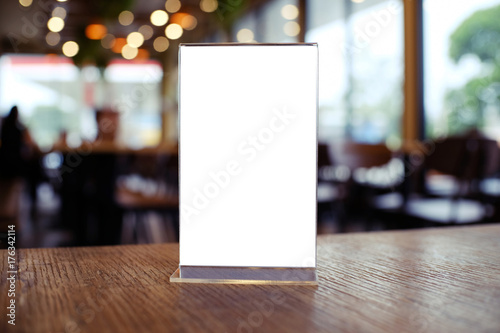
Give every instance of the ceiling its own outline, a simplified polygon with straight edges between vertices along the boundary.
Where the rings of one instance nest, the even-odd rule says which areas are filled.
[[[39,0],[26,7],[22,6],[20,2],[28,3],[32,0],[12,0],[0,2],[0,54],[9,53],[31,53],[44,54],[51,53],[60,54],[63,42],[80,39],[84,43],[83,30],[88,24],[97,22],[105,25],[110,33],[117,37],[125,37],[146,23],[154,29],[154,37],[144,42],[141,47],[148,51],[152,57],[162,57],[153,49],[153,39],[158,36],[165,36],[165,26],[155,26],[150,23],[150,14],[156,10],[165,10],[165,0],[70,0],[62,2],[54,0]],[[264,4],[266,0],[251,1],[239,0],[219,0],[219,7],[215,12],[209,13],[203,12],[200,8],[200,0],[181,0],[181,8],[179,12],[189,13],[197,18],[197,27],[191,31],[184,31],[183,36],[175,41],[171,41],[171,45],[180,42],[198,42],[221,27],[231,19],[230,15]],[[53,46],[48,45],[45,38],[48,32],[47,23],[55,7],[63,7],[67,13],[63,30],[59,32],[61,39],[59,43]],[[134,15],[134,20],[132,24],[124,26],[119,23],[117,17],[119,12],[127,7],[128,1],[130,10]],[[236,8],[235,4],[242,7]]]

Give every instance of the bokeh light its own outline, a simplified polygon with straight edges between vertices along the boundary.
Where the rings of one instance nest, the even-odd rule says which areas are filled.
[[[143,35],[144,39],[144,40],[148,40],[152,37],[154,32],[152,27],[148,25],[143,25],[138,29],[138,33],[139,32]]]
[[[46,41],[48,45],[53,46],[57,45],[60,41],[60,34],[56,32],[48,32],[46,36]]]
[[[127,44],[133,47],[137,48],[141,46],[144,42],[144,38],[142,34],[139,32],[131,32],[127,37]]]
[[[47,25],[48,29],[53,32],[60,32],[64,27],[64,20],[58,17],[53,17],[48,20]]]
[[[196,27],[197,23],[197,19],[192,15],[185,13],[176,13],[171,16],[170,23],[175,23],[181,25],[182,28],[186,30],[192,30]]]
[[[183,29],[182,28],[179,24],[173,23],[171,24],[170,24],[166,27],[165,31],[166,37],[172,40],[173,40],[177,39],[181,37],[183,33]]]
[[[190,15],[186,13],[174,13],[176,14],[171,15],[170,19],[170,23],[175,23],[181,25],[182,20],[186,15]]]
[[[114,44],[111,49],[113,52],[117,53],[121,53],[122,49],[127,43],[125,38],[116,38]]]
[[[210,13],[215,11],[218,7],[218,1],[216,0],[201,0],[200,3],[200,9],[205,12]]]
[[[154,41],[153,46],[156,52],[163,52],[167,50],[169,46],[169,42],[167,38],[162,36],[158,36]]]
[[[107,33],[107,28],[102,24],[90,24],[85,28],[85,33],[86,37],[92,40],[99,40],[103,38]]]
[[[127,45],[124,45],[121,52],[123,57],[124,58],[129,60],[133,59],[137,56],[138,52],[138,49],[130,45],[126,44]]]
[[[115,44],[115,39],[114,35],[110,34],[106,34],[101,40],[101,44],[103,48],[107,49],[111,49]]]
[[[165,4],[165,7],[168,12],[173,13],[174,13],[180,10],[181,6],[181,2],[178,0],[167,0]]]
[[[297,18],[299,14],[299,12],[298,8],[294,5],[289,4],[282,7],[281,12],[282,17],[288,20],[293,20]]]
[[[150,55],[148,50],[144,49],[138,49],[138,51],[137,55],[135,59],[142,60],[148,60]]]
[[[197,20],[195,16],[187,14],[189,15],[184,16],[181,22],[181,26],[186,30],[193,30],[197,25]]]
[[[79,46],[76,42],[72,41],[68,41],[63,44],[62,49],[63,54],[68,57],[73,57],[77,54],[79,50]]]
[[[19,2],[23,7],[27,7],[31,6],[31,5],[33,1],[31,0],[19,0]]]
[[[283,28],[284,33],[288,36],[294,37],[298,35],[300,32],[300,26],[297,22],[293,21],[286,22]]]
[[[67,14],[66,10],[62,7],[55,7],[52,12],[52,16],[55,17],[60,17],[61,19],[65,19]]]
[[[119,14],[118,19],[120,24],[124,26],[126,26],[130,25],[133,21],[134,20],[134,16],[132,12],[128,11],[123,11]]]
[[[151,14],[150,19],[152,24],[156,26],[162,26],[166,24],[169,18],[167,12],[166,12],[162,10],[156,10]]]
[[[245,28],[240,30],[239,30],[237,34],[237,38],[238,42],[244,43],[248,43],[253,41],[254,39],[254,34],[252,30]]]

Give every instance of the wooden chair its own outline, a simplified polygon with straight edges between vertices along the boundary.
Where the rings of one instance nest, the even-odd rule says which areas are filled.
[[[140,242],[140,238],[144,238],[146,242],[150,243],[165,242],[166,238],[166,232],[163,224],[159,225],[153,224],[153,228],[148,222],[153,212],[159,214],[163,217],[167,216],[177,220],[173,222],[175,234],[174,240],[178,241],[178,211],[179,201],[177,195],[160,194],[156,193],[149,195],[145,195],[141,193],[131,191],[123,187],[118,187],[115,195],[116,201],[120,208],[124,211],[124,215],[129,218],[129,224],[124,223],[122,230],[122,243]],[[157,228],[161,232],[155,232]]]
[[[392,151],[388,149],[386,145],[382,144],[368,144],[349,141],[338,141],[331,144],[333,153],[336,164],[346,166],[353,171],[360,168],[368,168],[385,165],[392,159],[393,155]]]
[[[362,217],[363,220],[369,220],[364,217],[371,215],[370,208],[366,201],[384,187],[380,184],[359,179],[357,175],[364,172],[368,172],[368,170],[386,165],[390,162],[393,156],[392,152],[384,145],[377,145],[360,143],[349,141],[338,141],[330,143],[329,152],[333,157],[334,165],[331,169],[332,178],[336,181],[340,190],[340,199],[337,205],[337,209],[342,212],[342,218],[341,231],[347,231],[347,215],[351,218],[357,218]],[[364,228],[371,228],[371,223],[368,221]],[[320,155],[322,150],[320,145],[318,157],[321,163]],[[341,179],[337,179],[340,174]]]
[[[393,205],[388,204],[388,197],[381,197],[373,202],[376,209],[401,213],[400,218],[403,222],[403,226],[413,227],[476,223],[486,221],[491,211],[482,199],[478,190],[478,183],[491,172],[493,162],[489,153],[492,145],[497,143],[475,134],[462,136],[451,137],[435,142],[433,151],[426,156],[421,171],[428,175],[431,172],[450,177],[455,185],[443,190],[429,190],[428,186],[424,187],[423,193],[414,193],[405,200],[400,195],[399,200],[394,200],[393,194]]]
[[[122,243],[140,242],[143,241],[150,243],[165,242],[168,235],[171,240],[178,241],[179,229],[179,218],[178,209],[179,205],[178,190],[178,156],[173,154],[165,155],[151,154],[153,155],[144,155],[136,157],[136,162],[131,169],[139,177],[148,179],[157,185],[162,183],[163,187],[158,186],[152,191],[143,192],[128,188],[122,184],[118,184],[115,191],[115,200],[123,214],[122,237]],[[152,217],[154,213],[162,218],[162,223],[153,223]],[[171,224],[174,234],[171,238],[167,231]],[[170,222],[170,224],[163,222]]]

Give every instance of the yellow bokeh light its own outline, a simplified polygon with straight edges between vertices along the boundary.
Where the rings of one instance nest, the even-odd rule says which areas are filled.
[[[85,28],[85,33],[86,37],[92,40],[98,40],[103,38],[107,33],[107,29],[104,25],[100,24],[90,24]]]
[[[288,20],[293,20],[297,18],[299,14],[299,12],[298,8],[294,5],[289,4],[282,7],[281,12],[282,17]]]
[[[167,38],[174,40],[179,38],[181,37],[183,33],[183,29],[182,28],[179,24],[173,23],[167,26],[165,30],[165,35],[166,33]]]
[[[65,19],[67,14],[66,10],[62,7],[55,7],[52,12],[52,16],[55,17],[60,17],[61,19]]]
[[[218,9],[218,1],[216,0],[201,0],[200,3],[200,9],[203,11],[208,13],[213,12]]]
[[[48,45],[53,46],[57,45],[60,41],[60,34],[56,32],[48,32],[46,36],[46,41]]]
[[[123,57],[124,58],[130,60],[135,58],[136,57],[138,53],[138,49],[128,44],[127,44],[123,46],[121,53]]]
[[[156,26],[162,26],[166,24],[168,20],[168,13],[162,10],[156,10],[151,14],[150,19],[152,24]]]
[[[115,42],[115,38],[114,35],[110,34],[106,34],[101,40],[101,43],[102,47],[106,49],[110,49],[114,46]]]
[[[300,26],[297,22],[293,21],[292,21],[285,23],[285,25],[283,26],[283,30],[287,36],[293,37],[297,36],[300,32]]]
[[[178,0],[167,0],[165,4],[165,7],[168,12],[173,13],[174,13],[180,10],[181,6],[181,2]]]
[[[47,25],[49,30],[53,32],[60,32],[64,27],[64,20],[58,17],[53,17],[49,19]]]
[[[79,46],[76,42],[72,41],[67,41],[69,42],[64,43],[62,47],[62,51],[65,56],[69,57],[73,57],[77,54],[79,50]]]
[[[23,7],[27,7],[31,6],[31,5],[33,1],[31,0],[19,0],[19,2]]]
[[[142,25],[138,30],[143,36],[145,40],[149,40],[153,35],[154,32],[152,27],[148,25]]]
[[[154,41],[153,45],[154,49],[158,52],[163,52],[167,50],[169,46],[169,42],[167,38],[162,36],[158,36]]]
[[[128,11],[123,11],[119,14],[118,19],[120,24],[124,26],[126,26],[130,25],[133,21],[134,20],[134,16],[132,12]]]
[[[286,23],[283,28],[284,33],[288,36],[294,37],[298,35],[299,34],[301,29],[299,24],[297,22],[293,21],[290,21]]]
[[[254,32],[249,29],[244,28],[244,29],[239,30],[237,34],[237,38],[238,42],[244,43],[248,43],[253,41],[254,39]]]
[[[131,32],[127,37],[127,44],[128,44],[133,47],[137,48],[141,46],[144,42],[144,36],[139,32]]]

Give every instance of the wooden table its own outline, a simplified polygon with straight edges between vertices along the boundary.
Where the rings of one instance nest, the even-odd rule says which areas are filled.
[[[6,266],[7,251],[0,252],[0,278],[1,332],[280,332],[500,332],[500,225],[320,236],[318,243],[318,263],[319,287],[303,286],[224,285],[170,284],[169,277],[178,266],[178,244],[17,250],[19,268],[16,301],[16,327],[7,324],[5,314],[7,301]]]

